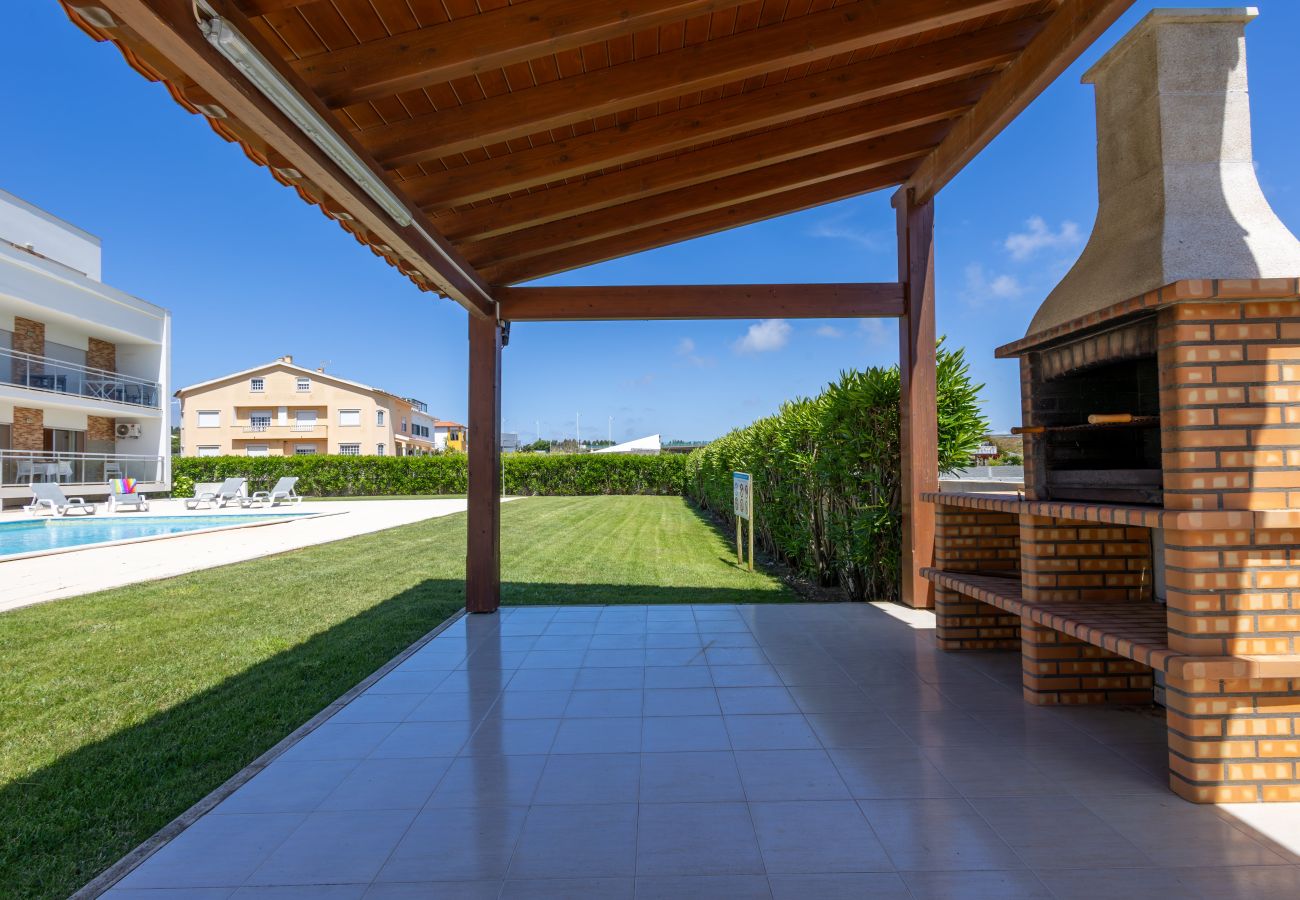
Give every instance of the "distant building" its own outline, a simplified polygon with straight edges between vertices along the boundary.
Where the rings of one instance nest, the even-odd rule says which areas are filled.
[[[186,387],[175,392],[181,403],[181,436],[182,456],[244,455],[249,456],[279,456],[316,454],[402,456],[434,452],[434,440],[412,430],[412,425],[427,417],[423,403],[325,372],[295,365],[292,356],[283,356],[273,362]]]
[[[0,504],[31,498],[31,482],[59,482],[72,493],[89,497],[105,493],[107,478],[135,477],[141,491],[169,491],[171,454],[167,404],[171,331],[170,312],[102,283],[100,239],[10,194],[0,191]]]
[[[500,447],[502,452],[511,453],[519,451],[519,437],[518,433],[504,432],[501,434]]]
[[[434,421],[434,444],[440,450],[447,450],[465,452],[467,447],[466,426],[450,421]]]
[[[591,451],[595,453],[620,453],[646,455],[658,455],[662,452],[661,435],[655,434]]]
[[[974,460],[981,461],[986,461],[995,458],[1000,455],[1000,450],[996,445],[989,441],[985,441],[974,450],[971,455]]]

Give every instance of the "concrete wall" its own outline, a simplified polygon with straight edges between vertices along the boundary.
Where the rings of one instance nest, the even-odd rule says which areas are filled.
[[[4,191],[0,191],[0,238],[19,247],[30,245],[32,251],[77,271],[97,281],[101,278],[101,246],[98,238]]]

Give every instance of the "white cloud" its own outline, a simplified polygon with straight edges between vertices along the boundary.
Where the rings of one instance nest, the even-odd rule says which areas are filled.
[[[815,334],[821,337],[830,338],[839,338],[843,336],[843,331],[839,328],[829,325],[822,325],[815,330]]]
[[[1068,220],[1064,220],[1057,231],[1053,231],[1041,216],[1032,216],[1026,222],[1026,230],[1022,232],[1015,232],[1007,236],[1004,242],[1004,247],[1015,261],[1026,261],[1042,249],[1067,249],[1080,245],[1082,237],[1077,224]]]
[[[879,252],[892,246],[892,241],[883,240],[878,232],[857,226],[849,221],[855,214],[855,210],[848,210],[838,215],[823,219],[812,225],[808,232],[809,237],[847,241],[873,252]]]
[[[782,348],[787,344],[792,328],[784,319],[769,319],[750,325],[744,336],[734,344],[738,353],[754,353],[774,351]]]
[[[696,345],[692,339],[684,337],[678,343],[676,352],[680,356],[688,356],[694,353]]]
[[[859,320],[858,333],[863,336],[868,346],[877,348],[889,346],[894,339],[894,332],[888,327],[882,319],[872,318]]]
[[[979,306],[989,300],[1007,300],[1017,298],[1024,292],[1024,288],[1014,275],[1007,274],[988,273],[980,263],[970,263],[965,270],[965,283],[962,296],[972,305]]]
[[[716,361],[713,357],[697,354],[695,341],[688,337],[684,337],[679,340],[675,353],[684,360],[687,364],[698,367],[705,367],[713,365]]]

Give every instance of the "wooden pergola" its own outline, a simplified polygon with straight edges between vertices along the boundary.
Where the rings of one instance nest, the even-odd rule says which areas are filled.
[[[197,115],[422,288],[452,298],[469,312],[469,532],[465,595],[469,611],[491,612],[499,605],[501,349],[508,322],[612,319],[811,317],[888,317],[898,319],[902,378],[904,602],[932,606],[932,590],[919,571],[932,561],[935,518],[920,494],[937,488],[933,206],[935,194],[1129,6],[1133,0],[511,0],[61,0],[72,20],[97,40],[111,40],[140,73],[164,83],[175,100]],[[893,186],[897,214],[899,278],[883,284],[596,287],[513,287],[521,282]]]

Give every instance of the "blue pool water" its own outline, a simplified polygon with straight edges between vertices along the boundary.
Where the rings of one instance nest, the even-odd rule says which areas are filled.
[[[299,513],[210,516],[122,517],[88,516],[84,518],[49,518],[0,524],[0,559],[10,555],[115,541],[182,533],[210,528],[289,518],[310,514]]]

